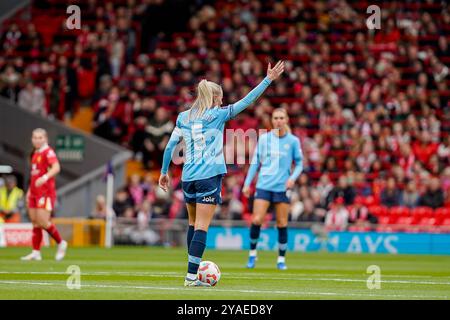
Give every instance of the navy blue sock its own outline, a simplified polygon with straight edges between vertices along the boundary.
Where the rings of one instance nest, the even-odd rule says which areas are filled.
[[[261,226],[259,225],[252,224],[250,228],[250,248],[251,250],[255,250],[257,246],[257,244],[260,234]]]
[[[189,252],[190,245],[194,234],[194,227],[193,225],[189,225],[187,233],[187,248]]]
[[[206,246],[207,232],[200,230],[195,230],[189,249],[189,253],[188,272],[190,274],[197,274],[200,263]]]
[[[278,238],[279,252],[279,256],[285,256],[287,248],[288,235],[287,231],[287,227],[278,227]]]

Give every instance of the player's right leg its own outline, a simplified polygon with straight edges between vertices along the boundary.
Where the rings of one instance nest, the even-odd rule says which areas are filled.
[[[266,192],[267,191],[257,189],[253,206],[252,223],[250,229],[250,247],[249,256],[247,264],[247,268],[254,268],[256,263],[257,255],[257,245],[259,238],[260,234],[261,226],[264,221],[264,218],[270,205],[270,193]]]
[[[29,203],[28,213],[30,220],[33,225],[32,236],[31,243],[32,241],[32,252],[29,254],[23,257],[21,257],[21,260],[27,261],[34,260],[38,260],[38,261],[42,260],[40,250],[42,239],[42,228],[38,225],[37,218],[37,209],[33,208],[33,200],[27,200]],[[31,203],[31,208],[30,206]]]

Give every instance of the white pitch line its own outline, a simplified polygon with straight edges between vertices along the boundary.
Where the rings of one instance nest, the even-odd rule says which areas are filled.
[[[168,276],[175,277],[182,277],[181,273],[173,272],[158,273],[142,272],[82,272],[81,276],[109,276],[107,275],[121,276],[155,277]],[[263,277],[267,280],[277,280],[300,281],[321,281],[328,282],[326,281],[341,282],[368,282],[364,279],[333,278],[316,278],[298,277],[298,275],[292,275],[292,277]],[[411,280],[380,280],[381,283],[390,284],[407,284],[430,285],[450,285],[450,282],[423,281]],[[11,272],[5,271],[0,271],[0,274],[24,274],[47,275],[67,275],[63,272],[25,272],[15,271]],[[238,276],[231,274],[223,273],[223,275],[230,279],[255,279],[255,276]]]
[[[347,293],[325,292],[304,292],[296,291],[298,292],[278,290],[253,290],[231,289],[207,288],[201,288],[201,290],[224,292],[232,292],[260,294],[279,294],[298,295],[321,296],[331,296],[368,297],[393,298],[407,298],[442,299],[448,299],[448,296],[434,296],[412,295],[406,295],[390,294],[386,295],[374,294],[367,294],[361,293],[355,294]],[[147,286],[109,285],[85,284],[80,287],[121,289],[134,289],[153,290],[172,291],[189,290],[193,288],[169,287]],[[65,286],[64,284],[48,282],[13,281],[6,281],[0,280],[0,284],[9,284],[16,285],[21,284],[25,285],[48,286]]]

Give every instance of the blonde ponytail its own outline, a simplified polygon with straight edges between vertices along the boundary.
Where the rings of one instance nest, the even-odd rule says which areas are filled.
[[[205,80],[201,80],[197,87],[197,97],[191,107],[189,115],[189,120],[200,118],[207,109],[213,107],[214,100],[214,96],[218,95],[222,95],[222,90],[220,86],[213,82],[209,81]]]
[[[292,131],[289,124],[289,117],[288,113],[285,108],[280,107],[275,109],[274,110],[272,114],[274,114],[276,112],[280,112],[284,114],[287,120],[287,122],[284,127],[287,133],[292,133]]]

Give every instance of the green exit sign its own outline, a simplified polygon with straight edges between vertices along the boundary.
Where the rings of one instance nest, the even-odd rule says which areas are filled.
[[[60,161],[71,161],[78,162],[83,161],[84,157],[85,143],[84,137],[80,135],[58,135],[56,141],[56,149],[55,149],[57,156]]]

